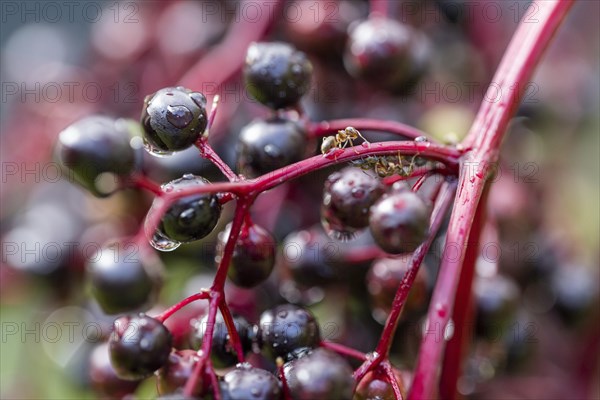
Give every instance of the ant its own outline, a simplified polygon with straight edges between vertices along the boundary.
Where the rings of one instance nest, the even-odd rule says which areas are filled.
[[[338,133],[334,136],[329,136],[324,138],[321,147],[321,151],[323,155],[324,155],[334,148],[345,148],[349,142],[351,146],[354,146],[353,140],[355,140],[359,138],[363,139],[365,143],[370,144],[362,135],[358,130],[352,127],[347,127],[343,130],[338,130]]]

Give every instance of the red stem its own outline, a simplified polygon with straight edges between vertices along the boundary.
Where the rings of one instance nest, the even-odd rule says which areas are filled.
[[[203,83],[207,83],[207,77],[219,86],[237,72],[244,63],[246,51],[250,43],[260,40],[274,21],[281,0],[266,0],[262,1],[250,0],[243,0],[237,10],[243,10],[246,3],[260,7],[259,13],[265,17],[258,20],[252,19],[238,13],[235,18],[235,22],[229,29],[224,40],[210,51],[181,78],[179,85],[190,88],[199,88]]]
[[[453,337],[449,340],[445,351],[440,380],[440,398],[448,399],[457,398],[457,382],[462,370],[461,362],[466,351],[471,338],[471,323],[474,316],[473,303],[472,283],[481,242],[481,236],[486,216],[486,201],[489,190],[489,184],[483,195],[474,219],[472,230],[465,256],[462,273],[457,288],[457,297],[454,306],[453,316],[454,330]]]
[[[365,354],[357,350],[333,342],[325,341],[320,342],[320,346],[334,351],[339,354],[357,359],[366,362],[367,358]]]
[[[429,249],[439,229],[452,202],[456,188],[456,183],[447,183],[442,190],[432,214],[430,228],[430,233],[426,241],[417,248],[412,256],[409,268],[398,288],[392,304],[392,307],[387,319],[379,342],[375,351],[375,357],[369,359],[364,363],[355,371],[354,376],[357,382],[361,380],[368,372],[380,364],[383,360],[387,358],[392,341],[401,313],[411,287],[416,277],[423,260]]]
[[[360,131],[364,130],[369,131],[376,131],[396,134],[410,139],[414,139],[418,137],[425,137],[432,142],[436,142],[428,134],[414,127],[399,122],[384,120],[356,118],[350,119],[342,119],[318,122],[310,124],[308,131],[310,137],[320,137],[329,135],[345,128],[351,126]]]
[[[223,174],[227,179],[231,182],[237,181],[239,178],[233,171],[221,158],[208,143],[207,138],[201,137],[196,143],[195,145],[198,149],[202,157],[212,162]]]
[[[401,400],[403,399],[402,393],[398,384],[398,382],[395,374],[392,368],[388,362],[383,362],[382,365],[388,380],[393,389],[394,395],[396,399]]]
[[[204,299],[208,299],[211,295],[207,292],[203,291],[188,297],[166,310],[162,313],[154,318],[161,322],[163,322],[171,316],[182,308],[189,304],[198,300]]]
[[[146,190],[152,193],[157,196],[162,196],[164,193],[161,188],[159,184],[156,183],[144,175],[138,174],[139,175],[134,175],[130,177],[131,184],[136,187],[142,189]]]
[[[495,98],[490,94],[498,90],[502,95],[498,102],[483,102],[469,133],[463,144],[470,149],[459,177],[458,193],[450,220],[439,274],[428,312],[428,327],[435,329],[443,329],[447,326],[454,301],[472,225],[486,182],[487,166],[497,160],[500,144],[510,118],[522,98],[525,85],[554,32],[573,3],[565,0],[555,1],[535,1],[538,11],[536,17],[539,22],[534,24],[522,21],[513,38],[493,79],[495,85],[488,90],[488,98]],[[435,335],[426,334],[422,341],[410,395],[410,399],[421,399],[434,397],[440,362],[446,342]]]

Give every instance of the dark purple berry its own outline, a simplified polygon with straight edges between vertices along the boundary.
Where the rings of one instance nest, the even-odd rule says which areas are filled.
[[[341,253],[340,244],[336,242],[325,234],[319,225],[308,229],[292,233],[285,238],[282,245],[282,257],[284,265],[288,268],[294,281],[302,285],[310,287],[311,286],[328,284],[334,281],[338,278],[338,274],[334,264],[339,260]]]
[[[86,268],[92,294],[105,313],[114,314],[136,311],[142,311],[153,304],[157,296],[161,283],[160,272],[161,268],[158,263],[158,259],[149,254],[143,259],[138,246],[132,242],[118,242],[101,248],[97,253],[88,260]]]
[[[165,364],[171,351],[172,339],[171,334],[161,322],[143,314],[120,317],[114,322],[114,330],[110,337],[109,346],[111,363],[120,379],[137,380],[142,379],[150,375]]]
[[[477,277],[474,282],[473,287],[475,297],[476,315],[476,331],[479,336],[491,340],[497,340],[515,317],[519,303],[520,293],[518,286],[512,279],[499,275],[495,275],[488,277]]]
[[[218,314],[215,323],[213,333],[213,338],[211,350],[211,359],[216,368],[223,368],[235,365],[239,361],[233,346],[227,327],[221,314]],[[246,319],[240,316],[233,316],[235,326],[241,341],[244,352],[251,352],[256,333],[254,327],[248,323]],[[195,324],[190,341],[192,348],[197,349],[201,348],[203,339],[208,329],[208,316],[205,316]]]
[[[121,398],[134,392],[140,383],[139,381],[124,380],[118,377],[110,361],[108,343],[102,343],[93,350],[90,357],[90,367],[89,371],[90,377],[90,384],[95,391],[110,398]]]
[[[183,150],[193,145],[204,132],[207,126],[206,97],[201,93],[192,91],[182,87],[167,87],[145,98],[141,119],[145,132],[144,139],[147,150],[152,154],[163,155]]]
[[[126,177],[133,172],[136,165],[135,131],[137,122],[123,119],[114,119],[103,116],[90,116],[73,123],[59,134],[55,151],[59,162],[68,169],[68,178],[72,179],[98,197],[105,197],[113,193],[119,187],[119,179]]]
[[[217,195],[205,193],[204,194],[192,195],[181,198],[175,201],[170,207],[162,218],[158,227],[156,234],[160,239],[165,239],[181,243],[186,243],[198,240],[203,238],[213,231],[216,225],[220,216],[221,208]],[[166,184],[161,188],[164,192],[169,193],[206,185],[211,182],[201,177],[187,174],[182,177]]]
[[[244,69],[244,77],[247,89],[250,95],[261,103],[273,109],[278,109],[296,105],[302,96],[310,89],[313,66],[303,52],[298,51],[288,44],[280,42],[271,43],[252,43],[248,49]]]
[[[369,226],[376,243],[385,251],[392,254],[398,254],[412,252],[427,238],[431,211],[431,207],[418,195],[409,190],[393,192],[382,197],[371,207]]]
[[[352,238],[356,231],[365,228],[369,225],[369,209],[384,193],[385,189],[382,183],[376,178],[357,168],[348,167],[330,175],[325,182],[321,210],[322,221],[325,231],[331,234],[336,239]]]
[[[260,318],[260,325],[263,350],[270,358],[274,360],[278,357],[287,358],[289,353],[302,347],[314,348],[320,343],[320,332],[319,327],[315,318],[309,310],[290,304],[284,304],[263,312]]]
[[[355,382],[353,376],[353,370],[346,360],[337,354],[327,349],[321,348],[317,348],[307,355],[296,360],[286,363],[284,367],[284,373],[291,396],[293,400],[328,400],[332,399],[341,400],[351,400],[353,397]]]
[[[237,160],[239,172],[248,177],[256,177],[301,160],[305,152],[306,140],[306,133],[297,122],[281,118],[275,118],[267,120],[256,119],[241,130],[237,147]]]
[[[426,70],[429,59],[430,48],[429,43],[425,36],[410,26],[384,17],[373,17],[352,26],[351,25],[344,60],[347,71],[354,77],[394,92],[404,92],[415,84]]]
[[[267,371],[259,368],[253,368],[250,364],[245,363],[239,365],[234,369],[225,374],[221,386],[221,393],[223,400],[280,400],[282,393],[280,383],[274,375]]]
[[[407,256],[403,256],[399,258],[383,258],[374,261],[366,276],[366,284],[370,297],[373,317],[380,323],[384,323],[390,311],[394,297],[398,288],[409,269],[411,257]],[[404,307],[403,317],[424,311],[427,305],[428,296],[427,267],[422,264],[410,290],[410,291]]]
[[[196,351],[190,350],[183,350],[179,351],[172,351],[169,356],[166,364],[158,371],[157,378],[157,385],[158,393],[162,395],[167,394],[171,394],[183,390],[188,379],[192,376],[195,366],[199,359]],[[200,395],[202,390],[201,384],[199,386],[193,395]]]
[[[275,242],[272,236],[263,228],[255,224],[248,226],[244,226],[241,231],[234,248],[228,271],[228,277],[237,286],[248,288],[254,287],[267,279],[271,273],[273,269],[275,261]],[[223,254],[225,246],[231,230],[231,224],[228,224],[223,232],[219,234],[219,242],[216,260],[219,263]]]

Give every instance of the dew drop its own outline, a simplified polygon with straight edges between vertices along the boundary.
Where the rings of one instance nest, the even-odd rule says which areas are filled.
[[[178,248],[182,244],[179,242],[166,237],[157,231],[152,237],[149,242],[150,242],[151,246],[157,250],[164,252],[168,252],[173,251]]]
[[[166,116],[167,120],[174,126],[178,128],[183,129],[191,123],[193,119],[193,115],[191,111],[187,107],[180,105],[176,106],[167,106]]]
[[[452,319],[450,319],[446,326],[444,330],[444,340],[447,341],[448,341],[453,337],[455,329],[454,323]]]
[[[447,310],[446,306],[445,305],[441,303],[437,303],[436,306],[436,311],[438,315],[440,318],[444,318],[446,316]]]
[[[150,143],[144,137],[144,143],[143,145],[145,150],[150,154],[157,157],[165,157],[173,154],[174,152],[166,150],[161,149],[154,146]]]
[[[415,142],[427,142],[430,140],[427,137],[423,136],[419,136],[414,139]]]

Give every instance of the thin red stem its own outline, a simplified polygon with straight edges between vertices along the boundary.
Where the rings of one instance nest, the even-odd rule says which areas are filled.
[[[202,157],[212,162],[223,174],[230,182],[234,182],[240,179],[233,171],[221,158],[208,143],[207,138],[202,136],[196,143],[195,145],[198,149]]]
[[[156,183],[144,175],[142,174],[137,174],[130,177],[130,181],[132,185],[138,188],[146,190],[152,193],[157,196],[162,196],[164,193],[161,188],[160,185]]]
[[[321,341],[320,346],[334,351],[339,354],[357,359],[366,362],[367,358],[365,354],[357,350],[348,347],[343,345],[328,341]]]
[[[507,127],[509,119],[521,100],[525,85],[554,32],[566,14],[573,2],[562,0],[560,1],[536,1],[538,23],[533,24],[523,20],[514,36],[493,80],[495,87],[502,95],[498,102],[484,102],[464,143],[465,147],[473,149],[467,154],[464,166],[461,170],[456,201],[450,220],[440,269],[428,313],[428,326],[434,330],[445,329],[451,316],[449,310],[453,309],[459,277],[461,276],[466,247],[471,232],[471,228],[486,182],[489,165],[497,160],[500,144]],[[426,334],[422,341],[410,395],[411,399],[432,398],[437,387],[436,382],[445,342],[436,335]]]
[[[398,288],[395,295],[390,313],[387,319],[379,342],[375,351],[375,357],[370,358],[357,369],[354,374],[356,381],[360,381],[371,370],[377,366],[387,357],[400,316],[410,290],[425,256],[427,253],[445,217],[447,211],[452,203],[456,187],[456,183],[446,183],[437,201],[431,217],[430,232],[427,240],[416,249],[412,256],[408,270]]]
[[[219,307],[228,331],[231,342],[240,363],[245,362],[245,356],[239,335],[235,326],[234,320],[228,307],[224,296],[221,297],[222,300]]]
[[[351,118],[349,119],[343,119],[326,121],[311,123],[308,128],[309,136],[314,137],[321,137],[337,133],[338,130],[342,130],[350,126],[355,128],[360,131],[364,130],[369,131],[374,131],[391,133],[399,135],[409,139],[414,139],[418,137],[425,137],[432,142],[436,142],[428,134],[416,128],[409,125],[394,121],[373,119],[361,118]]]
[[[163,312],[154,318],[162,322],[166,320],[171,316],[182,308],[189,304],[198,300],[204,299],[208,299],[211,295],[207,292],[203,291],[195,294],[186,298]]]
[[[246,51],[250,43],[257,41],[264,35],[275,20],[276,12],[282,0],[266,0],[262,1],[250,0],[243,0],[239,6],[239,14],[235,17],[235,21],[228,31],[223,41],[209,52],[181,78],[179,85],[190,88],[200,88],[209,76],[211,81],[219,86],[237,72],[244,63]],[[258,20],[242,15],[246,5],[252,5],[253,9],[258,7],[260,15],[265,17]]]
[[[393,369],[389,363],[385,361],[382,365],[388,380],[393,389],[394,395],[397,400],[402,400],[403,398],[396,376]]]

